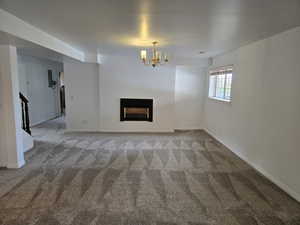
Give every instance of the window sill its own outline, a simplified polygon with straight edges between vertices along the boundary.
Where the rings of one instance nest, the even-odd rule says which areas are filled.
[[[221,102],[227,103],[231,103],[231,100],[228,100],[220,98],[212,97],[208,97],[209,99]]]

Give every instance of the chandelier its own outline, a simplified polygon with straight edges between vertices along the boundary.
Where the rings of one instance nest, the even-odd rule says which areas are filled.
[[[158,51],[156,46],[158,43],[159,42],[155,41],[151,43],[153,44],[152,51],[152,57],[148,59],[146,58],[148,58],[147,54],[147,50],[141,50],[140,55],[141,53],[141,59],[145,66],[146,65],[151,65],[153,67],[167,63],[169,61],[167,55],[168,54],[162,53],[159,51]]]

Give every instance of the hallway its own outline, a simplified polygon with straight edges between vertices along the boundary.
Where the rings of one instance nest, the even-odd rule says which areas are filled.
[[[151,225],[256,225],[295,225],[300,223],[300,205],[286,194],[205,133],[201,131],[184,131],[166,134],[86,133],[64,133],[64,119],[59,118],[34,127],[32,130],[35,141],[35,148],[25,154],[27,164],[22,170],[0,170],[0,225],[13,225],[17,224],[28,225],[72,225],[98,225],[102,224]]]
[[[65,118],[66,117],[62,116],[51,120],[50,120],[35,126],[31,128],[32,132],[32,136],[36,142],[45,140],[44,141],[54,142],[57,138],[59,139],[64,135],[64,131],[66,127]]]

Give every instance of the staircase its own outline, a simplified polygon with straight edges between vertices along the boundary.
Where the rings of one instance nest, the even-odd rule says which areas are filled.
[[[19,95],[21,101],[22,117],[22,126],[23,130],[29,134],[30,136],[31,134],[30,126],[29,113],[28,104],[29,102],[27,98],[20,92]]]
[[[28,104],[29,102],[27,98],[21,93],[19,93],[19,97],[21,101],[22,117],[22,127],[23,131],[22,135],[23,141],[23,151],[25,152],[31,149],[34,145],[33,138],[31,135],[30,122],[29,117],[29,113]]]

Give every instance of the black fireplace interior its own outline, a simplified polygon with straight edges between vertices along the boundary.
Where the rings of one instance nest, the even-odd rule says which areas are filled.
[[[145,121],[152,122],[153,120],[153,99],[137,99],[121,98],[120,101],[120,121]]]

